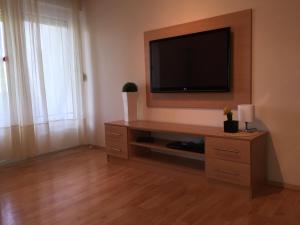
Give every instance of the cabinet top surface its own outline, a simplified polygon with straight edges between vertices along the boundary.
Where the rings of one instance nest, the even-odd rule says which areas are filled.
[[[104,123],[107,125],[112,125],[128,127],[129,129],[136,130],[154,131],[159,132],[169,132],[181,134],[197,135],[204,136],[227,138],[246,140],[250,141],[267,134],[267,131],[257,131],[249,133],[250,132],[227,133],[224,132],[222,127],[215,127],[205,126],[193,125],[173,123],[169,123],[152,121],[139,120],[137,121],[126,122],[124,121],[114,121]]]

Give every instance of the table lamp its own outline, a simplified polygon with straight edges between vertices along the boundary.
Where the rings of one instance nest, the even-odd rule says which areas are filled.
[[[245,122],[245,131],[248,132],[256,130],[255,128],[249,129],[247,124],[254,121],[255,114],[254,109],[254,105],[250,104],[241,104],[243,105],[238,105],[238,120],[241,122]]]

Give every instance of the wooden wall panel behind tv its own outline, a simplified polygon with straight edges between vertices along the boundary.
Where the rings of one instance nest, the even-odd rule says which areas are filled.
[[[168,27],[150,31],[144,33],[145,56],[146,74],[146,87],[147,105],[150,107],[169,107],[204,108],[222,108],[226,105],[233,108],[236,108],[238,104],[246,104],[251,103],[251,86],[252,82],[251,78],[252,56],[252,9],[237,12],[206,19]],[[231,91],[224,93],[151,93],[150,88],[150,80],[149,41],[169,37],[221,28],[223,27],[231,27],[232,35],[232,76]]]

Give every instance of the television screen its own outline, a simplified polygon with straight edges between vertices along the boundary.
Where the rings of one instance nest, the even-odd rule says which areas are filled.
[[[185,35],[150,41],[150,68],[151,92],[155,93],[164,92],[226,92],[230,91],[230,27]]]

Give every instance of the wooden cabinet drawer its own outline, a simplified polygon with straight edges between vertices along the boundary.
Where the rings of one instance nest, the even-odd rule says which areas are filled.
[[[106,148],[106,152],[107,154],[115,156],[124,158],[128,158],[127,141],[127,128],[122,126],[110,125],[106,124],[105,127],[105,136]]]
[[[250,175],[250,165],[233,162],[229,161],[221,160],[217,159],[207,158],[205,167],[207,176],[214,179],[228,182],[245,186],[250,186],[250,180],[251,182]]]
[[[121,148],[124,143],[124,139],[123,141],[124,136],[123,134],[118,137],[114,136],[114,137],[107,135],[106,136],[106,146],[113,146]]]
[[[208,157],[220,159],[233,161],[245,163],[250,164],[250,148],[251,150],[250,142],[241,140],[226,139],[222,138],[217,138],[207,137],[205,140],[205,146],[206,154]]]

